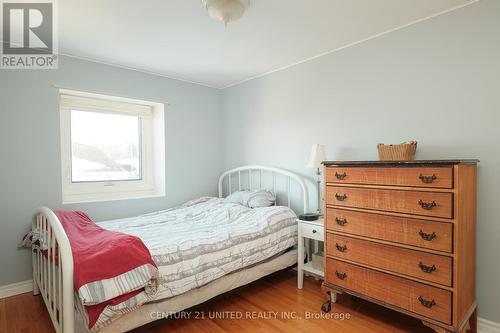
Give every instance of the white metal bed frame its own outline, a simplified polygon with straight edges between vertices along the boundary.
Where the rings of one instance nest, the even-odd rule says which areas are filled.
[[[39,236],[48,247],[46,255],[42,254],[41,251],[32,251],[33,279],[33,295],[41,294],[56,332],[61,333],[75,333],[74,289],[73,284],[73,257],[69,240],[59,220],[53,211],[46,207],[38,208],[37,214],[32,226],[32,232],[41,234]],[[227,183],[228,195],[233,192],[232,180],[237,174],[238,182],[238,190],[245,189],[242,185],[242,175],[247,174],[247,189],[252,188],[253,178],[252,172],[257,172],[259,176],[259,188],[263,188],[263,173],[268,173],[272,175],[272,189],[276,192],[277,185],[276,176],[286,176],[286,190],[288,207],[291,207],[291,198],[290,193],[292,180],[298,184],[302,192],[303,211],[307,213],[309,205],[309,198],[307,186],[301,177],[289,171],[277,168],[257,165],[250,165],[236,168],[226,171],[220,176],[218,185],[219,197],[223,197],[223,189],[224,181],[227,177]]]

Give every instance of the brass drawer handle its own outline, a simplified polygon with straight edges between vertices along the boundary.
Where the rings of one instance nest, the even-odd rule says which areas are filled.
[[[431,210],[438,205],[436,203],[435,201],[429,202],[424,202],[423,200],[419,200],[418,204],[424,209],[427,210]]]
[[[336,192],[335,197],[337,200],[338,201],[345,201],[347,199],[347,195],[346,194],[340,195],[337,193]]]
[[[347,276],[348,275],[344,272],[342,272],[336,271],[335,273],[337,277],[338,278],[342,280],[344,280]]]
[[[343,225],[347,224],[347,219],[345,218],[342,219],[337,217],[336,216],[335,220],[337,224],[337,225],[341,226],[345,226]]]
[[[347,250],[347,246],[345,245],[339,245],[337,242],[335,245],[338,251],[343,252],[345,252]]]
[[[420,173],[419,177],[423,183],[429,184],[435,182],[433,181],[437,179],[437,177],[434,173],[432,176],[425,176],[421,174]]]
[[[423,306],[427,307],[428,308],[432,308],[435,304],[436,306],[436,304],[435,300],[430,300],[432,301],[426,300],[421,296],[419,296],[419,300]]]
[[[421,230],[420,229],[419,234],[423,240],[430,241],[431,241],[437,237],[436,233],[435,232],[429,233],[425,233]]]
[[[337,179],[338,180],[345,180],[343,179],[347,176],[346,172],[345,172],[341,174],[340,174],[337,172],[335,172],[335,176]]]
[[[430,266],[426,265],[421,262],[420,261],[418,265],[422,271],[426,273],[431,273],[437,270],[435,265]]]
[[[317,233],[317,231],[318,230],[314,229],[313,228],[312,233]]]

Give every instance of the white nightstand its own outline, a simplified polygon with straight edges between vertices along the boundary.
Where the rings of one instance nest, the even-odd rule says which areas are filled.
[[[304,272],[308,272],[324,278],[324,271],[316,269],[312,266],[312,255],[310,252],[309,240],[315,241],[315,250],[317,250],[319,246],[319,241],[324,242],[324,226],[323,217],[315,221],[309,221],[297,220],[298,224],[298,265],[297,269],[298,273],[298,288],[302,290],[303,282]],[[304,258],[307,253],[307,260],[304,264]]]

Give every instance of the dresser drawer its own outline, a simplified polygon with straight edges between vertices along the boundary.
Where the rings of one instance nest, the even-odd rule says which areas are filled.
[[[445,218],[452,218],[452,193],[393,190],[362,188],[331,186],[326,186],[326,201],[327,205],[371,209],[382,211],[387,211]]]
[[[411,250],[364,240],[327,233],[327,246],[326,253],[328,255],[366,265],[386,271],[409,276],[432,282],[446,286],[452,286],[452,257],[437,255],[419,251]]]
[[[451,324],[451,292],[445,290],[402,278],[379,272],[333,259],[328,258],[326,264],[326,279],[329,284],[336,285],[354,292],[383,302],[400,308],[447,324]]]
[[[435,250],[452,253],[452,236],[453,225],[450,223],[445,223],[398,217],[370,213],[351,211],[333,208],[327,208],[326,221],[326,226],[328,230],[336,231],[355,235],[377,239]]]
[[[326,169],[325,178],[327,183],[340,183],[355,184],[378,185],[406,186],[415,187],[453,188],[453,170],[451,166],[441,167],[352,167],[328,166]]]
[[[302,236],[308,238],[317,240],[321,241],[324,241],[324,228],[325,227],[316,225],[303,222],[300,223],[301,228]]]

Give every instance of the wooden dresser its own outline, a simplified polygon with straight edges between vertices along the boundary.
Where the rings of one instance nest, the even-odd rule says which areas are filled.
[[[468,328],[476,333],[477,319],[475,292],[476,221],[476,160],[391,161],[325,162],[325,276],[324,289],[333,296],[344,292],[410,315],[417,318],[437,332],[466,332]]]

